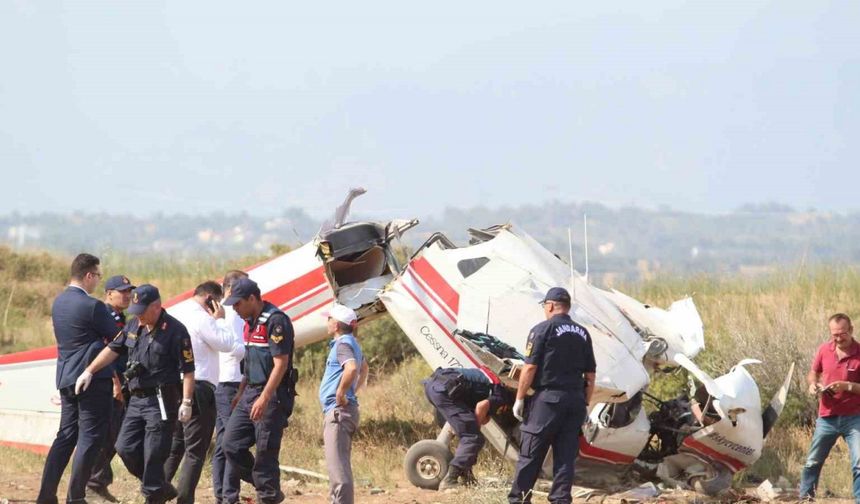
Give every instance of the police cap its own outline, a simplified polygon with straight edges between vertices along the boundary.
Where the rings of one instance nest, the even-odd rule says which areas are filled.
[[[221,303],[226,306],[231,306],[241,299],[246,299],[252,295],[260,296],[260,290],[257,283],[249,278],[241,278],[232,283],[230,296]]]
[[[548,290],[544,298],[540,303],[541,304],[551,301],[563,303],[569,305],[571,304],[571,297],[568,291],[561,287],[554,287]]]
[[[105,283],[105,291],[114,290],[121,291],[128,290],[136,288],[135,287],[126,276],[122,275],[116,275],[107,279]]]
[[[141,315],[151,303],[160,299],[160,295],[158,290],[155,286],[148,284],[144,284],[132,290],[132,301],[128,309],[128,313],[135,315]]]

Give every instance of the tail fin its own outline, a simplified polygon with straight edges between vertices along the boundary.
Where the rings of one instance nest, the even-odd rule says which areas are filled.
[[[765,438],[776,422],[784,407],[787,397],[794,371],[794,363],[792,363],[788,372],[782,385],[775,394],[766,410],[762,413],[763,425],[763,438]]]

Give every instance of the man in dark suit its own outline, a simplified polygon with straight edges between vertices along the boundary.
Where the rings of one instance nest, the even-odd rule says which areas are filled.
[[[85,488],[92,471],[93,464],[102,446],[104,436],[107,431],[112,404],[112,367],[108,367],[95,375],[89,388],[79,394],[75,394],[75,381],[85,368],[117,333],[116,323],[103,302],[90,296],[100,281],[101,275],[99,258],[82,252],[72,261],[70,285],[55,299],[52,309],[52,320],[58,349],[56,383],[61,399],[61,413],[59,430],[48,454],[37,499],[37,504],[57,504],[57,487],[74,450],[75,455],[68,487],[67,503],[85,503]]]

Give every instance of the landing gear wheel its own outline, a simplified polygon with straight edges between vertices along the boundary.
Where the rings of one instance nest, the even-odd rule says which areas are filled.
[[[716,496],[725,490],[731,487],[733,477],[733,473],[727,468],[721,465],[713,465],[708,468],[706,474],[691,476],[688,480],[689,485],[699,493],[703,493],[709,496]]]
[[[420,488],[436,490],[447,473],[450,461],[454,457],[447,446],[435,440],[421,440],[410,447],[406,454],[404,462],[404,469],[409,480],[412,484]]]

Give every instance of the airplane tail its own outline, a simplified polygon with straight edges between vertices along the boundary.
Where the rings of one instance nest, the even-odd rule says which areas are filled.
[[[762,414],[763,424],[763,436],[765,438],[776,422],[784,407],[790,387],[795,365],[796,364],[792,363],[782,385],[775,394],[769,405]]]

